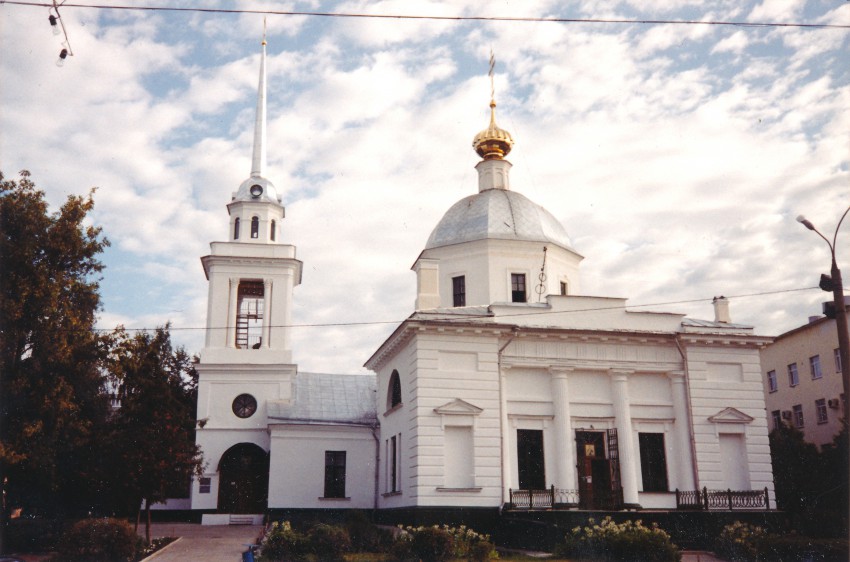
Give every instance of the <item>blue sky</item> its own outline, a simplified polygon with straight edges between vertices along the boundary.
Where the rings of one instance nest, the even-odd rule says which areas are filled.
[[[805,322],[830,296],[816,289],[758,296],[737,296],[814,287],[829,265],[828,246],[793,220],[802,213],[830,234],[850,200],[850,30],[774,27],[405,20],[268,15],[269,140],[267,173],[286,204],[283,241],[296,245],[304,267],[303,283],[295,289],[296,325],[401,320],[413,311],[415,280],[410,267],[445,210],[477,189],[472,136],[487,125],[490,84],[487,75],[490,48],[496,52],[497,119],[514,137],[512,187],[560,218],[583,260],[582,294],[628,298],[631,305],[694,301],[643,308],[712,319],[711,297],[730,295],[733,320],[754,325],[760,334],[775,335]],[[194,353],[201,349],[206,308],[206,283],[200,261],[211,241],[226,239],[229,196],[248,175],[263,15],[61,8],[73,51],[62,69],[54,65],[63,38],[51,35],[47,8],[0,4],[0,168],[7,177],[27,168],[53,204],[96,185],[94,220],[113,244],[104,255],[102,326],[153,327],[171,321],[175,339]],[[689,1],[320,2],[146,0],[121,5],[385,14],[689,20],[850,25],[850,1]],[[294,356],[303,371],[356,372],[394,325],[293,327]],[[850,224],[839,235],[840,266],[849,267]]]

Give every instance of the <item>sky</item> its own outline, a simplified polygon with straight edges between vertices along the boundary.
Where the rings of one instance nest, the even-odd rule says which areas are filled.
[[[831,296],[814,287],[831,262],[827,244],[794,220],[802,213],[831,238],[850,198],[850,29],[782,26],[640,24],[637,19],[850,25],[850,2],[837,0],[695,1],[684,0],[520,1],[325,1],[123,0],[121,6],[396,15],[630,20],[626,23],[389,19],[267,14],[268,66],[268,165],[265,175],[274,183],[287,209],[281,235],[304,263],[302,283],[294,290],[293,358],[303,372],[356,373],[397,324],[413,312],[416,282],[410,269],[436,224],[453,203],[478,191],[472,137],[489,122],[488,56],[494,51],[497,122],[513,135],[511,186],[558,217],[582,256],[581,285],[584,295],[628,298],[633,309],[683,313],[694,318],[713,319],[712,297],[730,297],[732,321],[755,326],[756,334],[776,335],[807,322]],[[61,68],[54,64],[66,38],[52,35],[47,6],[26,6],[0,3],[0,171],[10,179],[26,168],[55,209],[69,196],[97,188],[92,221],[112,243],[102,256],[100,328],[153,328],[170,322],[173,339],[193,354],[202,350],[208,285],[199,258],[228,236],[227,202],[250,172],[263,14],[60,7],[72,53]],[[837,238],[839,265],[850,272],[850,218]]]

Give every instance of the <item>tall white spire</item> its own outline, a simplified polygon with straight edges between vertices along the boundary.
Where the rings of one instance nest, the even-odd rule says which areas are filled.
[[[267,46],[266,38],[265,19],[264,22],[264,27],[257,101],[252,164],[251,177],[262,177],[266,166],[266,44]]]
[[[250,176],[240,186],[233,196],[233,200],[250,201],[260,201],[279,204],[281,200],[273,184],[265,176],[267,164],[266,154],[267,148],[267,110],[266,106],[267,92],[266,53],[266,32],[264,19],[264,26],[262,46],[254,132],[252,162]]]

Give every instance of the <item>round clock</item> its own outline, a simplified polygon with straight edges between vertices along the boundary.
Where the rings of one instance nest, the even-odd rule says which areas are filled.
[[[250,187],[250,193],[253,198],[258,198],[262,195],[263,191],[263,190],[262,186],[256,184]]]
[[[257,401],[251,394],[241,394],[235,398],[232,404],[232,410],[237,417],[244,418],[250,417],[257,411]]]

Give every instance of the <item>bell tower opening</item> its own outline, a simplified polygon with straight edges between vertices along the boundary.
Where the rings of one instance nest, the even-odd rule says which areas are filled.
[[[240,281],[238,291],[238,301],[236,329],[236,347],[242,349],[260,349],[262,342],[262,333],[264,310],[264,284],[259,281]]]

